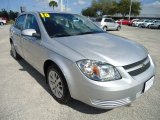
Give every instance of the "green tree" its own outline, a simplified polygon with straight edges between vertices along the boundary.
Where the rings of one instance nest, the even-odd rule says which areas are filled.
[[[118,5],[118,10],[119,8],[118,13],[119,13],[124,17],[129,14],[130,6],[130,4],[131,0],[120,0],[119,4]],[[131,11],[131,15],[132,15],[136,16],[140,14],[141,7],[141,3],[137,1],[132,1],[132,4],[131,9],[132,7]]]
[[[141,8],[141,3],[139,2],[133,2],[132,4],[131,15],[136,16],[138,16],[140,14]]]
[[[14,19],[18,16],[18,12],[13,12],[15,11],[10,10],[8,13],[10,20],[16,20]]]
[[[87,8],[82,10],[82,14],[85,16],[95,17],[96,16],[96,12],[93,11],[95,10],[91,7],[89,7]]]
[[[118,3],[115,1],[114,1],[110,3],[109,9],[107,14],[112,15],[116,14],[117,12],[118,14]]]
[[[3,9],[1,10],[0,11],[0,17],[6,18],[8,20],[13,20],[14,22],[15,19],[15,17],[16,19],[19,13],[11,10],[9,12],[4,9]]]
[[[92,17],[95,16],[99,16],[99,12],[100,14],[101,15],[113,15],[117,13],[122,14],[123,18],[124,17],[129,14],[130,6],[130,4],[131,0],[93,0],[91,6],[87,8],[82,10],[82,14],[85,15]],[[132,3],[131,15],[132,15],[136,16],[140,14],[141,7],[141,3],[136,0],[134,0]]]
[[[113,15],[117,13],[118,7],[118,2],[117,4],[116,0],[93,0],[91,6],[89,8],[90,8],[89,11],[87,7],[87,9],[85,9],[81,12],[83,13],[81,14],[90,12],[91,9],[93,13],[92,14],[90,13],[89,15],[93,15],[93,14],[97,16],[100,16],[96,13],[100,13],[100,15]]]
[[[49,2],[49,6],[53,8],[53,11],[55,7],[58,7],[58,3],[56,1],[52,0]]]
[[[2,9],[0,15],[0,17],[4,17],[8,19],[6,20],[9,20],[9,16],[7,11],[4,9]]]

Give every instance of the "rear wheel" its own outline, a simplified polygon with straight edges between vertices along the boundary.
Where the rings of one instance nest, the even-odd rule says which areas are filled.
[[[47,79],[51,90],[53,94],[53,97],[60,103],[64,104],[68,103],[71,98],[70,95],[69,91],[68,86],[64,77],[60,70],[54,65],[51,65],[48,69],[47,75]]]
[[[158,29],[160,29],[160,25],[159,24]]]
[[[104,26],[103,29],[105,31],[109,30],[108,29],[107,26]]]
[[[119,25],[117,28],[117,31],[120,31],[121,27]]]
[[[142,27],[140,24],[137,26],[141,28]]]
[[[21,59],[21,57],[16,51],[15,47],[13,43],[11,43],[11,55],[17,60]]]

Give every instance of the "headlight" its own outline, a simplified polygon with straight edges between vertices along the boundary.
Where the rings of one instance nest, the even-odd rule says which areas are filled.
[[[81,60],[77,62],[77,64],[80,69],[84,75],[93,80],[100,81],[105,81],[116,80],[121,79],[121,76],[116,68],[113,66],[104,62],[97,61],[93,60]]]

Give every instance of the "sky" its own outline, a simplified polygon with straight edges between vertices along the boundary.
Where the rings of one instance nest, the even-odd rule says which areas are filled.
[[[19,11],[20,13],[20,6],[27,6],[27,11],[49,11],[53,10],[53,9],[49,7],[48,2],[49,4],[49,0],[4,0],[0,0],[1,1],[0,8],[0,9],[4,9],[3,8],[7,10]],[[160,0],[138,0],[140,1],[142,5],[142,9],[141,14],[156,14],[160,15]],[[90,6],[92,1],[93,0],[68,0],[68,6],[67,11],[70,12],[75,13],[79,13],[77,14],[81,13],[81,10],[85,8]],[[60,10],[60,7],[59,7],[55,9],[56,11]],[[61,0],[55,0],[58,2]],[[63,0],[64,2],[66,1],[64,0]]]

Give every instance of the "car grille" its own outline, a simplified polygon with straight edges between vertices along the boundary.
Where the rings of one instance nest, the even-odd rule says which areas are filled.
[[[122,67],[132,76],[136,76],[146,71],[150,66],[150,62],[148,57],[147,57],[142,60],[135,63],[124,66]]]
[[[126,98],[118,100],[113,100],[115,101],[109,100],[111,101],[106,100],[92,99],[90,99],[92,104],[98,106],[112,108],[121,106],[131,103],[130,97]]]

